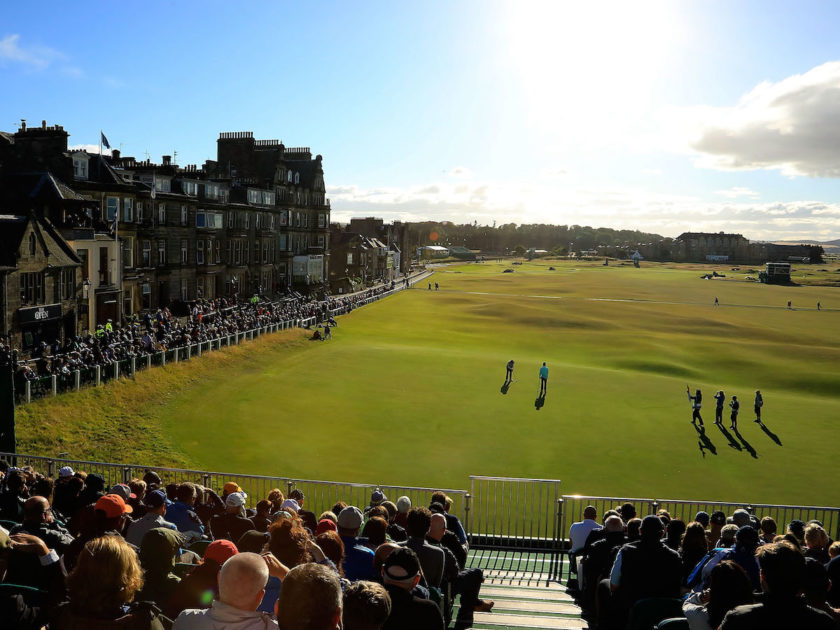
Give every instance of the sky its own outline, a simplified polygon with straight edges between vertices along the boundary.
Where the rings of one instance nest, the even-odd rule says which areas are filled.
[[[492,223],[546,223],[643,230],[673,237],[687,230],[736,232],[754,240],[840,239],[840,76],[840,2],[695,0],[594,2],[464,0],[457,2],[192,2],[33,2],[4,4],[0,10],[0,131],[15,131],[19,122],[61,124],[71,134],[70,145],[98,147],[100,129],[122,154],[155,161],[173,153],[181,166],[214,159],[219,132],[247,131],[322,155],[333,222],[366,215],[391,219]]]

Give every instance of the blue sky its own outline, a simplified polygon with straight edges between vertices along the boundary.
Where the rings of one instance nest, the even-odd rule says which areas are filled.
[[[556,2],[281,2],[21,3],[0,8],[0,75],[5,92],[0,102],[0,130],[12,131],[21,118],[65,125],[72,145],[97,145],[100,127],[123,154],[156,160],[175,151],[180,165],[213,159],[218,132],[243,130],[322,153],[334,220],[369,214],[391,218],[491,222],[546,222],[644,229],[673,237],[685,230],[737,231],[753,239],[840,239],[840,43],[834,30],[840,21],[840,5],[827,2]]]

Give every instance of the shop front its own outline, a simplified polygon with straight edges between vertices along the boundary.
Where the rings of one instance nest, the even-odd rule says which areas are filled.
[[[16,316],[21,338],[20,344],[24,351],[33,349],[43,342],[49,344],[62,337],[63,323],[63,316],[61,303],[48,305],[22,308],[17,310]]]

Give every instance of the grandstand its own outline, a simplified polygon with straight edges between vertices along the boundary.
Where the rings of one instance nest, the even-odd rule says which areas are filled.
[[[614,509],[630,522],[630,516],[654,514],[664,531],[671,521],[705,529],[694,520],[713,515],[709,531],[717,537],[723,523],[714,519],[718,513],[754,532],[764,531],[767,516],[782,527],[791,523],[788,538],[804,537],[800,544],[807,557],[822,557],[830,537],[840,536],[840,512],[839,508],[617,497],[597,497],[562,494],[560,480],[493,477],[470,477],[469,489],[444,489],[400,486],[386,483],[332,482],[43,457],[0,452],[0,470],[4,477],[0,494],[0,526],[12,531],[38,531],[47,540],[51,534],[43,525],[40,530],[19,522],[26,518],[24,498],[49,495],[56,521],[65,523],[70,532],[82,541],[92,537],[80,517],[109,489],[120,493],[118,484],[125,484],[126,502],[141,510],[144,495],[159,487],[173,500],[179,499],[182,486],[196,487],[199,498],[191,508],[208,533],[210,520],[225,510],[224,496],[241,491],[248,496],[244,502],[250,517],[257,504],[273,496],[278,512],[290,509],[282,497],[297,497],[303,509],[315,515],[334,509],[340,502],[368,510],[389,500],[409,501],[412,506],[426,506],[435,491],[441,491],[453,502],[448,512],[464,526],[468,550],[464,569],[481,569],[484,579],[479,593],[483,601],[494,600],[492,611],[476,609],[474,628],[564,628],[615,627],[610,620],[596,619],[594,611],[587,606],[579,577],[570,581],[577,569],[570,560],[568,534],[573,523],[586,514],[585,508],[604,518]],[[0,587],[0,597],[22,593],[30,600],[43,602],[51,597],[36,573],[12,586]],[[458,616],[460,599],[452,595],[452,584],[442,581],[437,600],[442,611],[454,620]],[[682,617],[680,598],[662,603],[661,610]],[[173,570],[184,575],[196,570],[189,559],[183,557]],[[818,546],[810,544],[808,534],[818,529],[827,535]],[[208,543],[198,539],[191,548],[202,551]],[[678,539],[673,558],[683,558],[681,544]],[[74,483],[76,495],[68,502],[67,487]],[[27,573],[14,572],[11,577],[19,581]],[[123,523],[121,532],[130,531],[131,525]],[[398,521],[396,509],[391,524]],[[635,512],[624,512],[629,504]],[[679,596],[679,581],[674,592]]]

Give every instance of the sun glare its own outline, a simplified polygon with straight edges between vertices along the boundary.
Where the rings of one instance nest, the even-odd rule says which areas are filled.
[[[623,130],[643,116],[650,106],[652,89],[658,73],[665,64],[679,35],[677,17],[667,2],[628,3],[620,2],[545,2],[512,3],[506,15],[506,39],[501,49],[502,62],[509,70],[526,104],[530,124],[543,132],[557,135],[583,146],[598,146],[609,143]]]

